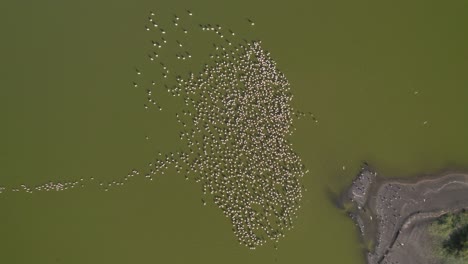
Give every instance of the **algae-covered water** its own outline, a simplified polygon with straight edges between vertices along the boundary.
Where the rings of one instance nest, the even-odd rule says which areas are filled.
[[[315,114],[319,122],[301,118],[293,124],[297,129],[291,138],[294,148],[310,172],[302,179],[306,189],[295,228],[287,233],[275,249],[271,243],[253,250],[239,244],[231,230],[231,225],[216,206],[202,204],[200,186],[171,171],[151,182],[136,180],[123,187],[104,192],[93,185],[62,192],[20,193],[7,192],[0,194],[0,252],[2,263],[238,263],[363,263],[362,249],[353,223],[329,199],[350,183],[362,161],[367,161],[383,175],[403,177],[436,172],[445,168],[464,169],[468,164],[468,106],[468,33],[468,3],[461,1],[244,1],[84,1],[5,1],[0,4],[1,54],[0,89],[0,185],[40,184],[49,181],[64,181],[92,177],[98,182],[125,176],[131,169],[145,167],[157,151],[168,152],[183,148],[179,138],[179,127],[173,115],[179,103],[169,97],[163,104],[167,111],[144,111],[145,93],[133,87],[136,67],[145,61],[149,43],[143,28],[150,9],[167,17],[191,10],[196,17],[210,23],[230,26],[249,38],[260,39],[291,83],[294,108]],[[190,45],[201,48],[211,44],[195,39]],[[247,17],[255,21],[255,27],[248,26]]]

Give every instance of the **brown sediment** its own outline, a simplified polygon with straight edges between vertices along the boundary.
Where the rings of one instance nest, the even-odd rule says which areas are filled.
[[[359,228],[362,240],[366,244],[371,243],[375,246],[366,253],[368,264],[412,263],[439,263],[432,256],[425,228],[427,223],[443,214],[456,211],[468,207],[468,174],[457,172],[446,172],[442,174],[419,177],[411,179],[392,179],[380,177],[369,167],[365,165],[349,188],[342,195],[342,203],[352,203],[355,207],[348,213]]]

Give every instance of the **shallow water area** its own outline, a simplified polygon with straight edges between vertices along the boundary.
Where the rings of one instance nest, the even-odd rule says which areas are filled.
[[[358,234],[351,220],[333,204],[331,199],[352,181],[363,161],[367,161],[386,177],[406,177],[436,172],[445,168],[466,169],[468,153],[466,110],[468,39],[465,28],[468,18],[468,4],[463,2],[403,1],[380,3],[369,1],[290,1],[286,3],[244,0],[221,3],[215,1],[135,2],[99,2],[83,1],[72,3],[53,1],[5,2],[0,5],[7,13],[0,18],[3,35],[0,78],[3,82],[0,92],[1,140],[0,185],[39,184],[50,181],[73,181],[82,178],[85,186],[62,192],[0,194],[0,246],[4,263],[138,263],[154,261],[173,263],[363,263]],[[145,89],[134,89],[135,67],[145,61],[150,45],[144,27],[149,9],[169,18],[175,13],[184,19],[189,8],[195,18],[229,27],[249,39],[260,39],[291,84],[294,108],[306,112],[312,112],[319,122],[304,118],[294,121],[295,131],[290,141],[310,172],[301,180],[307,188],[293,229],[274,247],[272,242],[251,251],[237,242],[227,218],[212,204],[202,205],[201,186],[170,170],[150,182],[140,179],[132,180],[121,187],[113,185],[106,193],[91,181],[109,181],[126,176],[133,168],[144,168],[159,151],[165,153],[183,148],[178,135],[180,128],[174,117],[181,102],[162,93],[164,111],[144,110]],[[189,44],[202,51],[211,44],[200,40]],[[194,56],[194,67],[204,60]],[[247,17],[255,21],[255,27],[248,25]]]

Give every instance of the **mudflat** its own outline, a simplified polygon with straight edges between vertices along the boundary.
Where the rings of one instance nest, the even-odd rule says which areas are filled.
[[[343,193],[341,201],[349,210],[349,214],[359,228],[363,243],[367,246],[366,255],[368,264],[416,264],[420,263],[435,264],[440,262],[432,255],[430,238],[427,232],[427,224],[442,215],[449,212],[455,212],[468,207],[468,174],[462,173],[445,173],[433,176],[424,176],[409,180],[401,179],[392,179],[379,177],[375,171],[367,166],[365,166],[347,190]]]

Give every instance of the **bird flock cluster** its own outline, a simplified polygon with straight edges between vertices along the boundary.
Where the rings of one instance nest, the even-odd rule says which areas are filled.
[[[149,181],[171,168],[184,175],[186,180],[192,180],[200,184],[204,196],[202,200],[204,206],[211,200],[230,220],[239,243],[253,249],[270,241],[276,242],[285,235],[285,231],[291,229],[299,208],[304,188],[300,178],[308,172],[287,138],[293,133],[293,119],[310,115],[314,121],[319,122],[311,113],[307,114],[296,110],[290,105],[293,97],[288,81],[268,52],[263,49],[261,42],[241,39],[230,29],[223,29],[220,25],[200,24],[196,27],[202,32],[214,32],[220,41],[213,43],[213,53],[206,57],[208,61],[198,74],[190,72],[184,77],[170,71],[168,67],[161,59],[164,52],[163,46],[171,44],[178,46],[174,59],[186,62],[193,57],[180,40],[172,38],[160,22],[155,13],[150,11],[145,31],[158,34],[151,42],[153,50],[147,55],[151,63],[159,62],[162,70],[161,75],[135,68],[137,77],[132,86],[138,89],[144,89],[147,100],[143,108],[155,107],[161,111],[163,102],[154,98],[152,89],[162,88],[172,95],[184,99],[184,109],[176,114],[176,119],[181,124],[180,139],[187,145],[185,150],[173,153],[159,153],[144,173],[134,169],[124,177],[108,182],[96,181],[93,177],[69,182],[50,182],[33,187],[24,185],[10,190],[15,192],[52,191],[61,191],[94,183],[107,192],[114,186],[121,186],[134,177],[142,176]],[[179,16],[174,15],[171,26],[183,35],[187,35],[192,26],[183,27]],[[192,12],[187,10],[185,18],[194,16]],[[256,25],[252,20],[247,19],[249,27]],[[0,187],[0,193],[5,191],[5,187]]]
[[[175,83],[171,85],[163,84],[171,95],[183,98],[185,106],[182,112],[176,114],[177,121],[183,126],[179,136],[187,145],[187,149],[165,159],[158,159],[152,166],[149,177],[174,164],[178,173],[184,174],[186,179],[201,183],[203,193],[206,197],[202,201],[204,205],[209,198],[230,220],[239,243],[253,249],[271,240],[276,242],[291,228],[301,201],[303,188],[300,179],[307,172],[299,156],[294,152],[291,144],[287,139],[293,132],[293,119],[304,117],[305,113],[294,110],[291,105],[292,96],[289,83],[284,74],[277,68],[276,63],[262,47],[261,41],[251,41],[243,40],[242,44],[235,43],[236,34],[231,30],[224,30],[220,25],[200,24],[200,30],[215,32],[221,42],[213,43],[213,52],[209,56],[210,60],[198,74],[190,73],[185,77],[175,74]],[[186,51],[175,55],[177,59],[191,59],[191,54]],[[162,75],[165,80],[169,77],[169,70],[164,66]],[[148,96],[148,100],[161,109],[154,99]],[[178,26],[179,16],[174,16],[174,26]],[[168,34],[158,25],[161,35]],[[155,22],[152,17],[154,13],[150,13],[149,22]],[[152,41],[159,50],[161,43]],[[248,18],[249,25],[253,26],[254,22]],[[174,44],[183,47],[177,39]],[[151,96],[151,90],[147,89],[147,95]],[[315,122],[319,121],[312,116]],[[152,81],[146,83],[156,84]]]
[[[269,239],[276,241],[284,235],[284,231],[291,228],[302,196],[302,187],[300,180],[305,170],[300,158],[293,150],[286,137],[292,134],[291,126],[294,112],[290,105],[292,97],[287,79],[276,67],[275,63],[262,48],[259,40],[243,46],[220,52],[213,64],[208,66],[196,78],[193,74],[186,80],[180,80],[173,92],[182,95],[185,99],[187,109],[183,120],[192,125],[181,133],[181,138],[187,142],[189,150],[183,161],[187,164],[182,171],[202,184],[204,193],[212,196],[215,203],[231,221],[235,233],[240,243],[252,248],[263,244]]]

